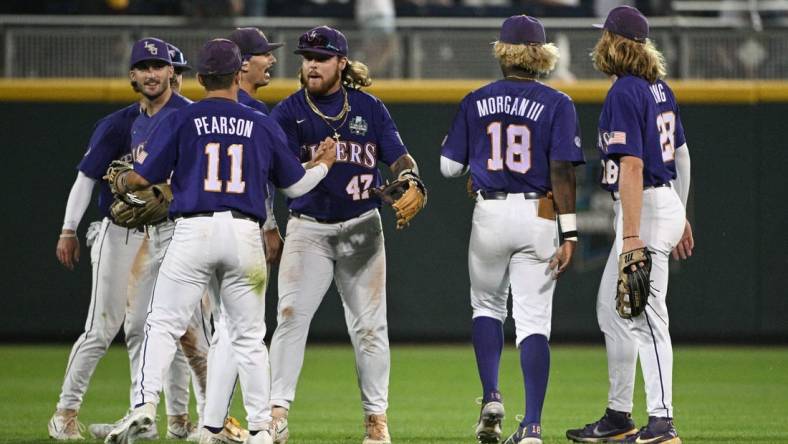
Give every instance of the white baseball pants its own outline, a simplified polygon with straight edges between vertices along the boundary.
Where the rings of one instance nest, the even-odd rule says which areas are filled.
[[[273,335],[271,347],[272,385],[271,404],[289,408],[294,399],[298,378],[302,368],[309,325],[333,278],[343,303],[347,327],[355,352],[356,366],[364,413],[369,414],[381,414],[387,411],[390,362],[386,315],[386,267],[384,241],[379,213],[376,209],[344,222],[331,224],[321,223],[304,218],[290,217],[279,272],[278,325]]]
[[[555,282],[551,277],[549,262],[556,250],[558,242],[556,222],[538,217],[538,199],[524,199],[523,194],[509,194],[505,200],[485,200],[479,195],[474,209],[468,259],[471,287],[471,303],[474,318],[482,316],[505,321],[507,314],[507,301],[511,287],[513,314],[516,330],[516,342],[518,346],[522,340],[534,334],[540,334],[550,338],[551,328],[552,300]]]
[[[163,372],[170,363],[177,348],[177,341],[183,336],[211,278],[215,275],[219,283],[219,297],[227,318],[228,334],[238,363],[240,380],[243,391],[249,430],[261,430],[270,422],[270,375],[267,350],[264,344],[265,329],[264,298],[266,283],[266,267],[259,227],[254,221],[233,218],[230,212],[219,212],[210,217],[183,218],[176,222],[175,232],[165,255],[156,281],[146,324],[146,333],[138,383],[135,387],[134,403],[158,402]]]
[[[622,251],[623,214],[620,201],[615,201],[615,241],[604,270],[597,298],[597,316],[600,327],[605,336],[608,362],[609,382],[608,407],[618,411],[631,412],[633,407],[633,394],[637,360],[639,356],[644,379],[648,412],[650,416],[673,417],[672,388],[673,353],[668,326],[669,322],[666,299],[668,285],[669,255],[681,238],[685,224],[685,209],[676,193],[670,187],[644,189],[641,217],[640,237],[652,252],[651,286],[652,290],[644,314],[627,321],[617,314],[615,300],[618,275],[618,257]]]

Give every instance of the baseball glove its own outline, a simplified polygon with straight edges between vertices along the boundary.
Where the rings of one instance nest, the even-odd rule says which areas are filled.
[[[616,308],[619,316],[625,319],[630,319],[638,316],[645,310],[650,292],[651,251],[644,247],[625,252],[619,256],[619,274],[616,298]]]
[[[401,173],[398,179],[393,182],[371,190],[373,194],[377,196],[384,202],[392,206],[396,213],[397,223],[397,229],[401,229],[407,226],[412,218],[426,206],[427,196],[426,188],[423,182],[415,172],[408,170]]]
[[[117,195],[110,209],[111,215],[116,224],[129,228],[135,228],[159,222],[166,218],[168,214],[169,205],[172,200],[172,193],[169,185],[163,183],[151,186],[133,193],[126,193],[123,198]]]
[[[126,174],[133,170],[132,164],[122,161],[116,160],[111,162],[111,163],[103,177],[108,183],[113,194],[117,196],[123,196],[126,192]]]

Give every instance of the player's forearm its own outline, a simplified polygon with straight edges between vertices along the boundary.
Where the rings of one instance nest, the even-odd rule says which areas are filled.
[[[282,191],[288,198],[297,198],[309,192],[327,175],[329,168],[322,162],[318,162],[316,166],[307,170],[304,176],[298,181],[289,187],[281,189]]]
[[[550,161],[551,181],[553,196],[558,214],[576,213],[576,178],[573,163],[566,161]]]
[[[126,191],[134,191],[142,189],[147,187],[151,185],[151,183],[143,177],[134,171],[129,171],[125,176],[125,187]]]
[[[444,177],[449,178],[459,177],[467,173],[469,169],[469,167],[446,157],[441,156],[440,161],[440,167],[441,173]]]
[[[391,164],[390,168],[392,172],[395,177],[399,177],[401,173],[410,170],[418,176],[419,172],[415,159],[408,154],[405,154]]]
[[[685,143],[683,146],[676,149],[674,155],[677,177],[673,182],[673,186],[686,209],[690,184],[690,175],[691,167],[690,156],[687,145]]]
[[[79,172],[69,194],[62,229],[63,230],[77,231],[76,230],[89,204],[92,194],[93,187],[96,181],[83,173]]]
[[[623,216],[623,238],[632,237],[639,237],[643,192],[643,163],[641,159],[633,156],[623,156],[620,162],[619,191]]]

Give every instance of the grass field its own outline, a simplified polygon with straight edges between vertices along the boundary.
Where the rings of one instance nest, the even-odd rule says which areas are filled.
[[[733,348],[692,346],[677,348],[675,355],[674,387],[677,427],[685,443],[788,443],[788,348]],[[478,412],[474,399],[480,393],[471,346],[396,346],[392,349],[389,421],[394,443],[474,443],[473,428]],[[316,444],[361,443],[362,420],[351,346],[313,346],[308,349],[297,398],[290,416],[291,444]],[[0,442],[48,442],[46,425],[56,403],[69,348],[60,346],[0,346]],[[564,430],[598,419],[605,406],[607,378],[604,348],[600,346],[561,346],[553,346],[551,379],[542,422],[545,443],[565,443]],[[111,422],[123,415],[128,403],[128,363],[124,348],[115,346],[100,363],[82,407],[80,418],[83,423]],[[506,403],[505,434],[511,433],[516,427],[515,415],[523,413],[522,386],[517,354],[513,347],[507,347],[501,369],[501,387]],[[642,382],[638,376],[634,417],[639,426],[646,420]],[[243,419],[240,396],[235,396],[233,414]],[[159,430],[163,432],[167,427],[160,421]]]

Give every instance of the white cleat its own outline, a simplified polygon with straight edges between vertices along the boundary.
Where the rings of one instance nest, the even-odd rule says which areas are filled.
[[[365,415],[365,436],[362,444],[391,444],[391,440],[387,424],[387,418],[386,414],[374,415],[376,414]]]
[[[78,421],[78,411],[69,409],[58,409],[49,421],[48,426],[49,436],[56,440],[84,440],[82,434],[86,428]]]
[[[286,444],[289,438],[288,417],[288,410],[283,407],[275,406],[272,409],[271,417],[272,416],[271,428],[270,429],[274,444]]]
[[[227,438],[220,433],[212,433],[209,429],[202,428],[199,432],[199,444],[224,444],[236,442],[237,441],[227,441]]]
[[[259,430],[255,435],[250,435],[246,441],[246,444],[273,444],[274,442],[269,430]]]
[[[153,403],[146,403],[130,411],[107,436],[105,440],[105,444],[133,444],[152,428],[155,423],[156,407]]]
[[[88,426],[89,435],[95,439],[104,440],[114,428],[118,426],[122,420],[112,424],[92,424]],[[158,440],[158,434],[155,422],[152,427],[146,432],[140,435],[138,439],[145,440]]]
[[[182,440],[186,440],[195,432],[196,428],[193,423],[190,422],[188,414],[178,415],[168,416],[168,427],[166,437],[167,439]]]
[[[497,401],[490,401],[483,405],[480,414],[479,420],[476,429],[476,437],[479,443],[488,444],[498,444],[501,440],[502,430],[501,426],[505,413],[504,408],[502,403]]]

